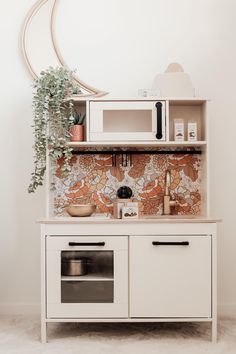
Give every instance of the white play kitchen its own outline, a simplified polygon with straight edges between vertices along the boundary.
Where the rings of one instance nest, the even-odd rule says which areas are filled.
[[[81,114],[86,114],[84,125],[84,141],[68,143],[73,150],[74,168],[72,175],[61,175],[60,166],[52,167],[48,159],[47,178],[47,217],[41,220],[41,297],[42,301],[41,324],[42,342],[46,341],[47,324],[54,322],[210,322],[212,327],[212,341],[217,339],[217,280],[216,257],[217,219],[210,217],[209,194],[209,171],[208,100],[200,98],[167,98],[111,99],[99,98],[74,98],[74,105]],[[84,200],[96,205],[97,212],[87,217],[71,217],[65,209],[74,204],[86,204]],[[132,190],[131,194],[120,195],[113,194],[124,185]],[[113,213],[114,207],[121,203],[118,214]],[[54,190],[49,189],[53,181]],[[122,206],[126,212],[122,214]]]

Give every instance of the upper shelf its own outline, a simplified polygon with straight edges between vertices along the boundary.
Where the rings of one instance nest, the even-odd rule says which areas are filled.
[[[199,97],[136,97],[138,96],[130,98],[118,97],[113,97],[109,95],[104,97],[96,97],[90,96],[86,97],[82,96],[78,96],[74,95],[67,98],[66,101],[68,101],[72,100],[76,102],[97,101],[104,101],[102,102],[111,101],[130,102],[133,101],[169,101],[170,103],[171,104],[176,103],[174,104],[191,105],[200,105],[207,101],[211,101],[207,98]]]
[[[135,98],[123,99],[108,97],[98,98],[74,96],[70,98],[76,102],[78,112],[82,114],[86,114],[85,129],[85,141],[81,142],[72,142],[68,144],[73,148],[100,147],[143,147],[147,146],[152,147],[200,147],[207,144],[207,99],[198,97],[183,97],[141,98]],[[182,126],[181,131],[177,131],[178,124]],[[190,129],[193,129],[193,138],[190,135]]]

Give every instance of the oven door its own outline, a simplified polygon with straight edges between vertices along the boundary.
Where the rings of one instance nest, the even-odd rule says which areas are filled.
[[[162,141],[166,140],[165,102],[161,101],[90,101],[90,133],[89,135],[90,141]]]
[[[73,318],[128,317],[128,236],[47,236],[46,245],[47,269],[47,318]],[[84,274],[81,276],[81,268],[65,268],[65,264],[74,263],[79,260],[86,262],[86,267],[82,269]]]

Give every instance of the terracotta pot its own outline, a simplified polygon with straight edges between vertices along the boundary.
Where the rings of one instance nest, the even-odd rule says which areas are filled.
[[[82,125],[74,125],[70,127],[70,132],[71,136],[70,140],[73,141],[83,141],[84,139],[84,126]]]

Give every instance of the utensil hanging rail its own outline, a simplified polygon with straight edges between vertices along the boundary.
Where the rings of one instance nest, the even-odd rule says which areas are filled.
[[[88,155],[98,154],[109,155],[123,155],[127,154],[130,155],[149,154],[161,154],[159,155],[166,154],[173,154],[177,155],[188,154],[194,155],[192,154],[200,154],[203,152],[200,150],[136,150],[87,150],[75,150],[74,149],[73,154]]]

